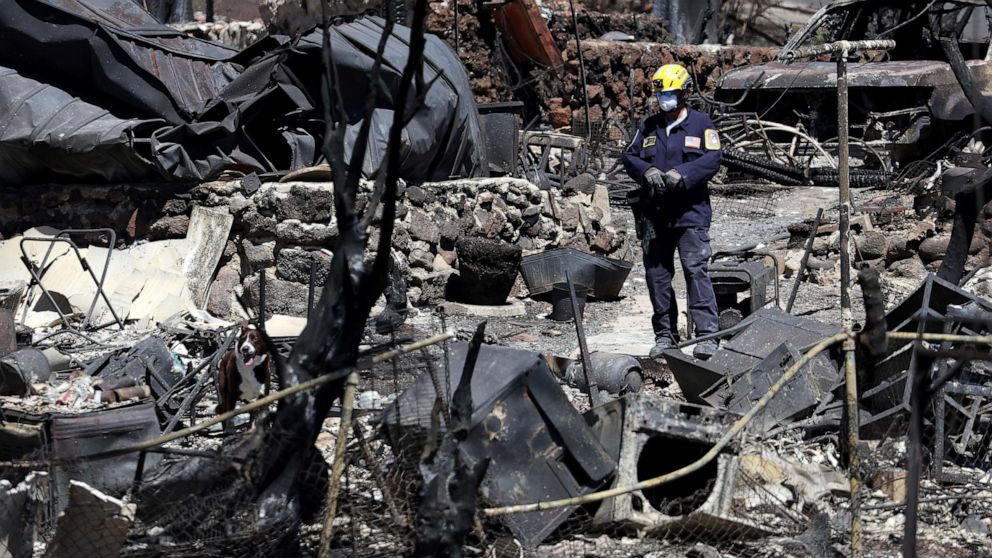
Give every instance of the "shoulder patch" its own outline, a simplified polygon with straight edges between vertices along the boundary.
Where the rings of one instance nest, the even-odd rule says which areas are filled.
[[[642,144],[642,148],[647,148],[651,147],[655,145],[658,137],[653,134],[645,137]]]
[[[705,146],[707,150],[717,150],[721,149],[721,144],[719,135],[717,131],[711,129],[707,129],[704,134],[705,140]]]

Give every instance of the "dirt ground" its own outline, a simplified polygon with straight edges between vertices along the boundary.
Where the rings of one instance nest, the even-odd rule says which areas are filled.
[[[634,245],[626,259],[634,262],[634,266],[621,292],[621,299],[614,301],[588,300],[585,312],[585,330],[590,350],[626,353],[646,357],[654,341],[650,320],[652,310],[644,277],[644,269],[640,248]],[[786,234],[788,225],[813,218],[817,207],[836,207],[837,188],[806,187],[786,190],[767,197],[771,211],[758,218],[719,212],[721,199],[714,197],[714,221],[710,230],[713,252],[761,243]],[[487,331],[501,343],[513,347],[572,357],[579,353],[575,329],[571,322],[556,322],[547,317],[551,310],[550,302],[529,299],[523,299],[527,309],[527,317],[503,318],[490,318]],[[831,323],[840,323],[839,301],[840,291],[839,284],[822,285],[806,281],[800,287],[794,310],[795,314]],[[684,329],[686,301],[685,283],[678,272],[675,287]],[[481,319],[476,317],[454,316],[450,318],[459,329],[470,331]],[[855,320],[859,320],[863,314],[860,289],[855,285],[852,290],[852,303]],[[780,305],[784,307],[793,283],[793,279],[780,279]],[[629,224],[632,218],[628,208],[614,207],[614,221]],[[429,318],[426,314],[412,319],[414,323],[422,323]],[[869,196],[868,192],[856,192],[855,196]],[[784,246],[783,240],[772,246]]]

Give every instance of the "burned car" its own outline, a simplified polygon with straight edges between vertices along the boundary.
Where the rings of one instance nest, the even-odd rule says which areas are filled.
[[[853,53],[848,65],[851,152],[853,185],[878,185],[893,181],[908,182],[935,173],[937,160],[953,147],[961,147],[971,139],[974,111],[966,98],[939,43],[946,37],[956,41],[977,84],[984,89],[990,77],[988,17],[992,10],[984,1],[838,0],[820,10],[786,43],[775,62],[736,69],[723,75],[717,84],[716,99],[731,110],[720,119],[728,150],[727,167],[784,183],[808,183],[829,184],[836,181],[837,117],[837,63],[824,56],[816,59],[792,59],[797,49],[839,41],[887,39],[896,41],[896,48],[887,52]]]

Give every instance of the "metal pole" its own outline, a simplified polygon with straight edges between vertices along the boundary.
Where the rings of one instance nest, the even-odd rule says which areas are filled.
[[[938,484],[943,483],[943,463],[945,455],[945,438],[946,427],[945,423],[946,417],[946,401],[945,399],[946,387],[942,385],[933,396],[936,397],[934,414],[935,416],[935,442],[932,469],[932,479]]]
[[[591,368],[591,359],[586,342],[582,320],[582,315],[579,308],[575,293],[574,285],[570,277],[568,270],[566,268],[565,272],[566,280],[569,290],[569,294],[573,312],[573,317],[576,329],[579,347],[582,360],[582,365],[591,407],[595,407],[599,405],[600,401],[600,395],[594,372]]]
[[[856,379],[855,346],[852,334],[853,321],[851,312],[849,235],[851,206],[850,198],[849,127],[848,110],[849,104],[847,70],[847,58],[853,50],[888,50],[896,47],[895,41],[887,40],[843,41],[799,49],[784,53],[784,58],[788,61],[838,52],[837,69],[838,111],[838,146],[839,196],[840,212],[839,225],[841,260],[841,314],[843,330],[848,337],[842,346],[845,354],[846,404],[848,419],[849,466],[851,493],[851,558],[861,558],[864,554],[860,513],[860,477],[858,392]]]
[[[839,233],[841,276],[841,315],[843,332],[851,334],[853,326],[850,291],[850,208],[849,115],[849,100],[847,71],[848,45],[842,42],[837,62],[839,175]],[[859,444],[859,411],[855,356],[855,341],[850,335],[844,342],[846,393],[848,424],[849,467],[851,499],[850,503],[851,521],[851,558],[861,558],[864,554],[860,507],[861,487]]]
[[[308,297],[306,317],[308,322],[310,317],[311,311],[314,305],[315,289],[316,261],[311,258],[310,264],[308,286]]]
[[[588,142],[591,137],[591,133],[590,112],[586,84],[584,60],[581,47],[580,37],[575,9],[573,0],[569,0],[569,4],[574,31],[577,53],[579,64],[579,83],[581,91],[584,109],[585,125],[585,138]]]
[[[804,253],[785,309],[786,313],[791,313],[792,308],[794,303],[807,266],[809,257],[814,243],[821,220],[823,212],[823,208],[818,208],[811,232],[804,247]]]
[[[906,503],[903,547],[902,554],[904,558],[915,558],[917,554],[918,514],[919,495],[922,467],[922,442],[924,415],[929,398],[929,377],[933,361],[931,357],[921,354],[922,342],[918,341],[914,343],[914,358],[912,358],[906,381],[912,383],[909,435],[906,458],[907,462]]]
[[[946,413],[946,403],[945,399],[946,383],[941,383],[934,388],[933,384],[928,384],[927,389],[932,390],[932,395],[936,398],[934,408],[935,436],[932,464],[932,479],[939,485],[943,480],[943,463],[945,455]],[[951,367],[950,361],[946,359],[940,359],[935,380],[945,377]],[[949,334],[953,332],[953,324],[949,322],[943,325],[943,333]],[[952,348],[951,343],[945,342],[940,345],[940,351],[948,351]]]
[[[454,0],[453,7],[454,29],[453,33],[454,39],[454,49],[457,56],[460,52],[459,18],[459,0]]]
[[[259,330],[264,332],[265,328],[266,314],[266,278],[265,271],[263,268],[259,273],[259,309],[258,322],[257,326]]]
[[[355,371],[348,375],[342,400],[342,407],[338,434],[336,439],[334,459],[327,492],[325,517],[322,531],[319,557],[325,558],[330,556],[330,547],[333,531],[333,521],[335,517],[341,477],[344,471],[344,465],[348,434],[351,429],[352,412],[354,405],[355,392],[358,381],[358,375]]]
[[[838,115],[838,142],[839,152],[838,156],[839,184],[839,234],[841,277],[841,313],[842,325],[845,332],[851,332],[852,323],[850,289],[850,254],[849,250],[850,216],[849,115],[848,111],[849,103],[847,71],[847,59],[849,52],[845,45],[839,55],[837,62]]]

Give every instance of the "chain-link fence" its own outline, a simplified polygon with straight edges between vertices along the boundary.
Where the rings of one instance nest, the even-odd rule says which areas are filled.
[[[771,184],[754,182],[739,182],[728,184],[714,184],[710,186],[711,200],[714,214],[730,219],[741,219],[745,220],[775,217],[775,207],[774,203],[775,195],[782,192],[786,187]]]
[[[474,369],[480,386],[467,434],[451,446],[451,418],[468,345],[450,340],[411,351],[389,352],[411,342],[411,338],[371,336],[352,404],[332,407],[308,449],[305,413],[294,417],[288,410],[322,386],[282,396],[252,428],[241,422],[232,435],[213,423],[212,390],[179,426],[194,424],[164,443],[138,443],[142,429],[161,420],[150,403],[115,407],[119,416],[90,424],[58,417],[4,412],[0,450],[0,547],[7,556],[232,556],[319,555],[324,535],[331,556],[406,556],[439,525],[451,525],[431,515],[458,510],[460,482],[478,496],[459,547],[466,556],[829,556],[851,550],[852,503],[842,428],[754,428],[753,412],[743,417],[661,396],[671,376],[580,414],[576,407],[588,408],[581,391],[562,388],[543,358],[534,353],[489,347],[481,349]],[[990,549],[985,533],[992,510],[989,441],[988,368],[976,352],[989,342],[928,341],[918,345],[902,339],[890,346],[911,372],[912,355],[931,350],[929,378],[954,377],[943,387],[944,397],[926,403],[920,445],[912,438],[913,403],[898,380],[887,391],[866,380],[863,392],[861,489],[858,516],[866,556],[896,556],[905,531],[907,494],[912,488],[912,448],[921,447],[917,555],[980,556]],[[757,406],[788,396],[780,390],[806,363],[791,366]],[[489,463],[478,486],[457,471],[475,458]],[[442,318],[435,316],[417,325],[418,339],[449,330]],[[954,325],[946,333],[981,334],[985,329]],[[898,410],[880,418],[883,400]],[[454,447],[454,457],[446,470],[444,456]],[[347,433],[346,445],[336,450],[338,437]],[[839,345],[841,334],[821,348]]]

